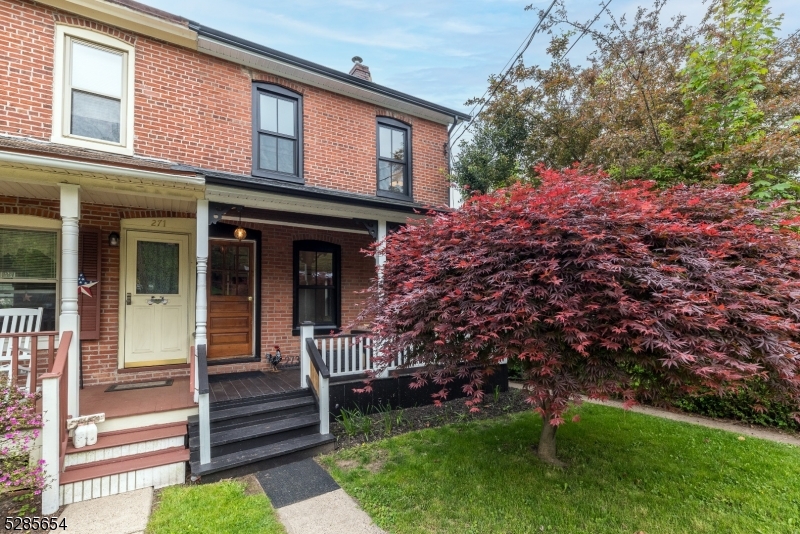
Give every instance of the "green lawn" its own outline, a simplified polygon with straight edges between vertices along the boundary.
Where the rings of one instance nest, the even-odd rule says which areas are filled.
[[[174,486],[163,490],[159,504],[152,514],[146,532],[152,534],[285,534],[285,530],[278,520],[275,512],[266,496],[262,494],[246,495],[244,483],[233,481],[224,481],[218,483],[193,486]]]
[[[599,406],[586,404],[574,410],[581,415],[581,423],[564,425],[558,432],[559,456],[570,464],[566,470],[544,466],[530,449],[539,437],[540,419],[531,413],[416,432],[334,453],[322,459],[341,486],[358,500],[379,526],[392,533],[434,532],[439,533],[628,533],[665,534],[692,533],[800,533],[800,448],[752,439],[740,440],[738,435]]]

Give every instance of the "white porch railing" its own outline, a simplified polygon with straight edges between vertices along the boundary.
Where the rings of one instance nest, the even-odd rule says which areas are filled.
[[[331,377],[336,377],[350,375],[357,375],[374,370],[376,366],[373,360],[377,347],[370,333],[366,332],[352,332],[354,333],[334,336],[327,335],[314,337],[314,342],[330,372]],[[384,377],[393,370],[407,362],[407,353],[398,353],[395,357],[379,376]]]
[[[49,371],[41,377],[42,383],[42,414],[43,418],[42,437],[42,458],[45,462],[44,469],[48,485],[42,493],[42,514],[49,515],[55,513],[59,507],[60,475],[64,468],[64,461],[68,437],[67,425],[68,413],[68,391],[69,377],[68,354],[73,335],[72,331],[65,331],[60,337],[58,349],[54,359],[49,361]]]

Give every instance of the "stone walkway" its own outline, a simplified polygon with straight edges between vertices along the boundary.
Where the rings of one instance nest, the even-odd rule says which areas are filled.
[[[327,472],[311,458],[258,473],[256,477],[275,508],[281,521],[289,534],[385,534],[346,492],[340,488]]]
[[[800,446],[800,436],[783,432],[779,430],[756,426],[734,421],[716,419],[665,410],[642,405],[635,405],[630,411],[679,422],[683,422],[736,433],[742,436],[747,436],[790,445]],[[618,401],[604,401],[594,400],[584,397],[584,402],[623,409],[623,403]],[[522,389],[522,384],[509,382],[509,387],[516,389]]]

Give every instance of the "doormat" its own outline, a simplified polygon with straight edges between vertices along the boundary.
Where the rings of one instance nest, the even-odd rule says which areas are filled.
[[[106,389],[105,392],[123,391],[139,389],[144,389],[160,387],[171,386],[173,383],[173,379],[169,379],[165,380],[162,380],[132,383],[115,384]]]

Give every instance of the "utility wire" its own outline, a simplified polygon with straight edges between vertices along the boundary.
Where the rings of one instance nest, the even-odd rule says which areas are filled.
[[[504,67],[505,72],[492,90],[490,95],[481,104],[480,109],[473,118],[478,117],[485,107],[494,96],[500,86],[506,78],[515,64],[520,60],[532,42],[542,23],[554,6],[557,0],[553,0],[547,9],[541,14],[539,19],[527,38],[527,42],[524,42],[524,46],[521,51],[514,56],[506,63],[507,67]],[[465,127],[451,143],[451,147],[464,135],[474,122],[470,122]],[[470,116],[478,105],[477,103],[470,112]],[[487,87],[487,90],[481,98],[482,100],[489,90]]]
[[[595,16],[584,28],[582,32],[566,51],[558,57],[556,61],[559,61],[566,57],[583,37],[587,34],[592,25],[597,21],[613,0],[607,0],[607,2],[602,6],[600,10]],[[518,109],[510,115],[499,129],[502,130],[509,122]],[[542,83],[541,81],[531,88],[535,89],[542,85]],[[496,150],[491,159],[494,160],[496,154]]]

